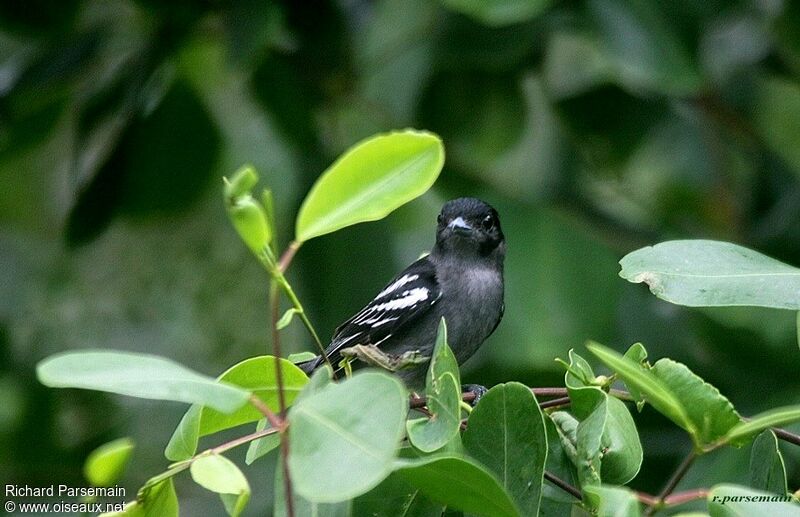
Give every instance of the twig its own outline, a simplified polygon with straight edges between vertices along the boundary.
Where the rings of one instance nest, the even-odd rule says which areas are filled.
[[[248,401],[260,412],[264,415],[270,424],[276,431],[280,431],[284,428],[286,424],[284,420],[269,409],[269,407],[264,404],[262,400],[253,394]]]
[[[211,449],[209,451],[214,454],[219,454],[241,445],[269,435],[277,433],[278,429],[274,427],[270,427],[238,438],[222,444]]]
[[[581,492],[577,488],[562,480],[548,471],[544,471],[544,478],[563,490],[573,496],[579,500],[582,500],[582,496]]]
[[[800,446],[800,435],[795,434],[780,428],[770,428],[775,433],[776,437],[782,440],[792,444]]]
[[[569,397],[562,397],[546,401],[540,402],[539,405],[542,410],[547,408],[564,406],[569,405],[571,401]]]
[[[699,499],[704,499],[708,496],[709,490],[705,489],[694,489],[673,494],[669,496],[663,501],[666,506],[675,506]]]
[[[677,468],[668,481],[653,503],[647,503],[650,505],[645,512],[646,516],[652,515],[660,506],[664,504],[667,497],[671,494],[688,471],[696,458],[696,454],[693,450],[685,458]]]
[[[299,249],[302,243],[296,241],[292,241],[284,252],[281,256],[277,264],[278,270],[282,273],[284,273],[290,264],[296,253]]]
[[[273,352],[275,363],[276,377],[280,414],[285,414],[286,409],[281,360],[280,335],[277,325],[279,317],[279,299],[276,282],[271,282],[270,287],[271,317],[271,329],[273,345]],[[272,425],[280,430],[281,459],[282,465],[286,505],[287,517],[294,517],[294,506],[292,484],[288,465],[289,447],[289,440],[288,433],[285,432],[286,426],[276,420],[280,425]],[[265,417],[270,418],[265,412]]]

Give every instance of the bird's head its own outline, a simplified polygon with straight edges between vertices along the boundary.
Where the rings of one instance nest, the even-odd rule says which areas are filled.
[[[438,217],[438,223],[436,239],[436,247],[441,251],[457,251],[465,257],[489,257],[494,255],[501,259],[505,252],[505,242],[497,211],[485,202],[475,198],[459,198],[448,202],[443,207]]]

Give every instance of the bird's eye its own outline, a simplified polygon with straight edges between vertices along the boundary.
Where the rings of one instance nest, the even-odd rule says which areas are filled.
[[[494,220],[492,216],[491,215],[487,215],[482,221],[482,227],[487,231],[492,229],[494,225]]]
[[[438,224],[442,224],[443,222],[443,218],[442,214],[440,214],[437,216],[437,220]]]

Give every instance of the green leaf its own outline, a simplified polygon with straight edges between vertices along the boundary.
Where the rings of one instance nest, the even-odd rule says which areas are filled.
[[[614,371],[625,381],[627,386],[633,386],[640,391],[647,401],[658,411],[694,436],[697,432],[694,424],[689,418],[685,410],[681,404],[664,383],[649,371],[645,371],[637,364],[625,358],[618,353],[597,343],[591,342],[586,345],[588,350],[600,359],[607,366]]]
[[[289,434],[292,451],[289,462],[295,489],[299,495],[313,502],[339,502],[361,495],[377,485],[391,472],[398,445],[403,434],[408,405],[406,390],[397,377],[382,372],[363,371],[338,384],[330,383],[308,396],[303,395],[289,411]]]
[[[433,416],[409,420],[406,425],[409,439],[414,446],[425,452],[431,452],[441,448],[451,440],[460,430],[460,413],[461,393],[460,376],[457,361],[447,343],[447,327],[443,318],[439,326],[434,352],[429,365],[426,382],[426,390],[427,406]]]
[[[295,364],[301,363],[310,360],[315,359],[317,356],[313,352],[306,351],[290,354],[287,356],[287,360]]]
[[[506,490],[510,494],[523,515],[538,515],[547,450],[547,439],[543,416],[536,399],[530,389],[521,384],[513,382],[495,386],[484,395],[469,416],[468,425],[463,437],[464,447],[470,455],[492,471],[499,479]]]
[[[411,487],[399,473],[392,473],[379,485],[369,492],[353,500],[352,516],[395,517],[399,515],[406,517],[441,517],[444,509],[442,504],[432,501],[417,488]]]
[[[651,370],[655,377],[663,382],[683,407],[685,412],[694,425],[695,432],[693,437],[696,443],[709,444],[726,434],[732,428],[741,422],[740,417],[728,399],[720,394],[719,390],[695,374],[685,365],[667,358],[662,358],[655,363]]]
[[[295,314],[301,313],[298,309],[292,307],[287,310],[279,319],[276,324],[276,329],[281,330],[287,327],[291,322]]]
[[[762,431],[771,427],[779,427],[800,420],[800,406],[796,405],[772,409],[750,418],[749,420],[740,422],[729,430],[727,434],[719,441],[722,443],[730,443],[736,445],[740,445],[747,442],[752,436]]]
[[[190,458],[196,451],[199,438],[239,425],[260,420],[264,416],[249,404],[232,413],[225,414],[208,407],[191,407],[184,416],[175,431],[165,451],[166,457],[174,462]],[[225,371],[218,380],[227,384],[234,385],[247,389],[257,396],[271,409],[277,412],[279,408],[275,360],[274,356],[259,356],[244,360]],[[307,377],[298,367],[286,360],[280,359],[283,378],[283,385],[286,403],[291,405],[308,381]]]
[[[706,240],[681,240],[664,242],[629,253],[620,262],[622,269],[619,275],[633,283],[645,282],[657,297],[675,304],[691,306],[758,306],[798,310],[800,306],[800,270],[754,251],[731,243]]]
[[[442,0],[443,4],[454,11],[457,11],[489,26],[498,27],[520,23],[530,20],[542,13],[550,6],[552,0]]]
[[[323,173],[313,186],[300,208],[296,223],[296,240],[302,242],[362,222],[381,219],[397,208],[427,191],[435,181],[444,163],[444,150],[441,140],[431,133],[411,130],[406,130],[376,136],[363,140],[351,148]]]
[[[310,501],[293,492],[292,496],[295,516],[302,516],[325,517],[350,517],[357,514],[353,514],[351,510],[353,502],[349,500],[336,503],[319,503]],[[288,517],[282,460],[280,454],[274,469],[275,474],[273,491],[274,497],[273,517]]]
[[[433,500],[458,510],[487,517],[515,517],[520,515],[511,498],[496,477],[483,467],[468,459],[455,456],[435,456],[413,461],[397,461],[396,471],[412,486],[417,488]]]
[[[625,484],[632,480],[639,472],[643,459],[643,451],[636,426],[628,408],[621,400],[606,394],[608,416],[602,439],[603,451],[601,469],[601,475],[604,483],[617,484]]]
[[[179,505],[172,478],[168,478],[147,488],[139,494],[136,501],[126,504],[123,510],[119,512],[103,513],[100,517],[179,517]]]
[[[608,417],[608,397],[598,388],[591,388],[586,390],[585,395],[594,399],[594,407],[578,424],[576,431],[576,464],[580,485],[584,487],[590,485],[599,485],[602,479],[601,474],[603,439],[603,434],[606,428]]]
[[[190,471],[193,480],[199,485],[213,492],[220,494],[228,515],[235,517],[239,516],[245,507],[250,496],[250,486],[245,477],[236,465],[225,457],[218,454],[205,454],[196,458],[191,464]]]
[[[635,343],[627,350],[623,357],[633,362],[641,365],[645,369],[649,369],[649,365],[647,362],[647,352],[644,346],[640,343]],[[635,386],[630,386],[626,385],[631,396],[635,402],[638,411],[641,412],[645,403],[644,397]]]
[[[245,463],[249,465],[278,447],[280,444],[280,435],[277,431],[273,433],[250,442],[246,455]],[[259,431],[266,429],[268,427],[268,423],[266,419],[263,419],[258,422],[256,430]]]
[[[777,516],[786,517],[800,517],[800,506],[795,502],[786,502],[786,496],[773,494],[752,489],[744,486],[729,484],[720,484],[712,488],[707,496],[708,508],[711,517],[773,517]]]
[[[90,389],[143,398],[203,404],[223,412],[231,413],[245,404],[250,396],[249,392],[202,375],[165,358],[145,354],[111,351],[78,351],[57,354],[43,360],[37,366],[37,377],[42,384],[50,387]]]
[[[89,454],[84,465],[84,474],[86,478],[93,486],[104,487],[114,485],[120,478],[134,450],[134,443],[132,439],[126,437],[117,439],[102,445]]]
[[[550,414],[550,418],[545,418],[548,448],[546,471],[574,486],[579,486],[575,464],[576,451],[575,446],[575,431],[578,423],[576,419],[564,411],[557,411]],[[542,489],[542,497],[540,508],[540,515],[570,515],[577,502],[574,497],[549,482],[544,482]],[[572,440],[565,438],[555,424],[556,419],[560,420],[559,424],[571,428],[571,432]]]
[[[641,515],[639,502],[634,492],[627,488],[607,485],[596,485],[584,487],[583,491],[586,503],[596,511],[597,517],[638,517]]]
[[[788,488],[784,460],[779,448],[777,437],[771,430],[764,430],[754,441],[751,452],[750,469],[750,487],[776,494],[788,494]]]
[[[245,165],[235,172],[231,179],[223,178],[224,186],[224,196],[226,200],[233,201],[239,197],[249,194],[258,182],[258,176],[254,168],[250,165]]]

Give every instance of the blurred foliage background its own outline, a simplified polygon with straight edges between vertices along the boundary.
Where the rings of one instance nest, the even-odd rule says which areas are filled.
[[[0,463],[0,480],[37,486],[59,483],[82,485],[81,464],[88,451],[109,439],[130,434],[139,445],[125,482],[131,496],[144,479],[165,467],[162,450],[185,407],[80,392],[47,390],[35,383],[34,364],[46,355],[69,349],[100,347],[144,351],[168,356],[210,375],[268,349],[266,277],[229,226],[222,202],[220,177],[250,161],[275,194],[283,242],[291,237],[293,216],[310,184],[339,153],[363,137],[393,128],[418,127],[441,134],[448,154],[444,173],[432,191],[382,221],[354,227],[306,244],[289,274],[323,336],[367,301],[393,274],[432,245],[435,217],[443,201],[463,194],[481,197],[498,207],[509,244],[506,317],[496,333],[465,367],[465,381],[488,385],[513,379],[537,386],[562,386],[563,372],[552,359],[592,338],[620,349],[641,340],[655,359],[666,354],[686,363],[748,413],[800,400],[800,364],[792,312],[750,309],[692,310],[667,304],[619,278],[617,260],[635,248],[674,238],[713,238],[736,242],[800,266],[800,15],[799,4],[781,1],[507,0],[337,0],[281,3],[267,0],[34,0],[0,3]],[[638,420],[647,457],[634,487],[655,493],[690,446],[687,435],[647,408]],[[708,486],[720,480],[746,482],[749,450],[712,453],[690,472],[684,486]],[[264,515],[271,496],[269,462],[247,470],[255,492],[248,514]],[[186,515],[197,515],[216,498],[188,484],[177,486]],[[301,328],[291,327],[285,345],[295,351],[312,348]],[[799,451],[786,448],[791,487],[800,483]]]

